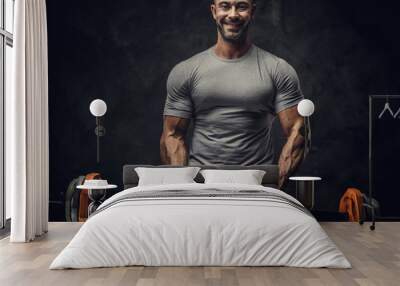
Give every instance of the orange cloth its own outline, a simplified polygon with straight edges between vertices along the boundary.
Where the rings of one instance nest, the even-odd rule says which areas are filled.
[[[361,191],[355,188],[347,188],[346,192],[344,194],[340,200],[339,207],[339,212],[344,213],[348,212],[347,213],[350,221],[354,222],[355,221],[359,221],[361,217],[362,211],[363,200]]]
[[[80,193],[79,210],[79,214],[78,221],[81,222],[85,222],[88,216],[88,203],[89,205],[88,190],[86,189],[82,189]],[[85,180],[96,179],[101,179],[100,174],[98,173],[90,173],[86,175]]]

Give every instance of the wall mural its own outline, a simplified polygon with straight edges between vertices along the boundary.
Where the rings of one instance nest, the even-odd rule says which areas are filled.
[[[169,75],[167,82],[167,95],[164,110],[164,127],[161,143],[161,156],[164,164],[190,165],[251,165],[272,164],[274,159],[271,132],[272,123],[277,114],[284,132],[288,137],[279,160],[280,170],[280,186],[284,185],[290,175],[298,168],[303,156],[303,119],[297,112],[297,106],[303,97],[297,73],[291,65],[284,60],[254,45],[249,35],[249,30],[255,17],[255,12],[257,8],[255,0],[244,0],[239,2],[211,1],[211,13],[216,25],[217,42],[214,46],[191,57],[175,66]],[[193,130],[189,143],[190,147],[188,152],[184,139],[191,119],[193,123]]]
[[[299,168],[298,174],[319,176],[324,179],[319,183],[315,209],[337,211],[339,199],[347,187],[352,186],[368,191],[368,93],[396,93],[400,88],[395,69],[400,63],[398,52],[400,46],[399,39],[395,37],[398,18],[393,16],[394,6],[378,6],[373,0],[346,3],[346,7],[336,1],[277,1],[257,1],[256,10],[247,17],[227,21],[223,14],[224,7],[212,14],[209,0],[133,1],[86,1],[72,6],[69,1],[48,1],[50,141],[50,220],[64,220],[64,197],[71,180],[90,173],[99,173],[111,183],[122,186],[122,165],[127,164],[148,164],[173,163],[183,158],[191,163],[223,163],[254,164],[278,161],[286,138],[280,126],[279,116],[274,120],[275,114],[293,106],[303,96],[313,100],[317,108],[311,122],[313,133],[313,147],[306,160]],[[174,159],[161,147],[164,158],[160,158],[160,137],[163,132],[163,114],[184,119],[173,123],[184,128],[188,153]],[[101,161],[96,163],[96,138],[93,132],[95,124],[87,106],[97,97],[107,102],[107,112],[102,120],[108,134],[101,139]],[[243,42],[243,35],[249,35],[250,42],[246,41],[233,55],[242,55],[241,61],[225,62],[220,56],[233,56],[231,51],[215,48],[218,32],[229,41],[236,38]],[[290,183],[285,187],[288,192],[293,191],[294,186]]]

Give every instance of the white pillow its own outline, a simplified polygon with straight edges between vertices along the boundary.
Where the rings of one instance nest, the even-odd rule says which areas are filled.
[[[262,185],[262,180],[266,172],[261,170],[221,170],[207,169],[200,172],[204,178],[206,184],[211,183],[230,183],[241,184],[258,185]]]
[[[139,178],[138,186],[159,185],[170,184],[174,184],[195,183],[194,179],[201,168],[195,167],[160,168],[156,168],[136,167],[135,170],[138,174]]]

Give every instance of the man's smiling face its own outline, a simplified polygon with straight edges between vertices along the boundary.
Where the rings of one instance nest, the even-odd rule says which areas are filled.
[[[223,39],[229,42],[236,42],[245,41],[247,34],[249,25],[254,15],[255,5],[252,0],[215,0],[211,6],[211,10],[214,18],[216,22],[218,30],[221,35]]]

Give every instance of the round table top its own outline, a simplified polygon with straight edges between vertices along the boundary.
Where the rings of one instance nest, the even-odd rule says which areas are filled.
[[[108,184],[110,185],[100,186],[93,186],[83,185],[79,185],[75,188],[80,189],[89,189],[93,190],[98,189],[110,189],[117,188],[117,185],[112,185]]]
[[[305,176],[296,176],[294,177],[289,177],[289,180],[296,181],[318,181],[323,179],[321,177]]]

